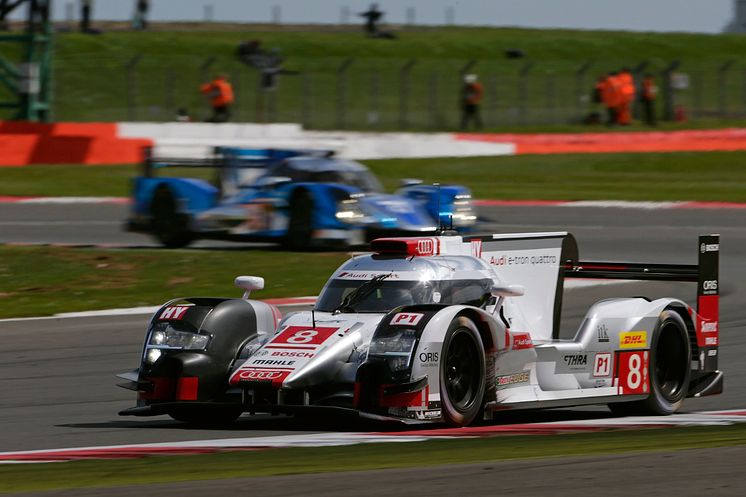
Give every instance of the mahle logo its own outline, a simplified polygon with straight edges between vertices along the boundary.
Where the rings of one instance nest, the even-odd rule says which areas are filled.
[[[620,348],[624,349],[627,348],[647,348],[647,331],[631,331],[627,332],[620,333],[619,338]]]

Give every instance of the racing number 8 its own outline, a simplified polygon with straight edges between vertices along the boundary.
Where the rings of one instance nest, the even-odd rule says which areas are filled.
[[[294,346],[304,346],[308,347],[322,344],[332,335],[340,329],[336,327],[320,327],[312,328],[308,326],[289,326],[274,337],[270,342],[273,346],[279,346],[283,344]]]
[[[640,369],[641,363],[642,362],[639,354],[633,354],[629,356],[628,367],[629,371],[628,373],[626,382],[628,387],[634,390],[638,389],[642,380],[642,377]]]
[[[314,338],[318,335],[318,331],[308,329],[304,330],[298,331],[294,334],[286,339],[286,343],[297,344],[303,344],[312,342]]]
[[[648,373],[649,351],[635,351],[631,352],[618,352],[618,369],[617,373],[618,383],[618,394],[624,395],[647,394],[649,389],[648,382]]]

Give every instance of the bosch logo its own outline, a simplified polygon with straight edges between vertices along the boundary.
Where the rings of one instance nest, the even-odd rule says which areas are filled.
[[[708,280],[703,282],[703,290],[708,291],[714,291],[718,289],[718,281],[716,280]]]
[[[421,239],[417,241],[417,253],[420,255],[434,255],[435,251],[435,242],[431,239]]]
[[[243,370],[239,372],[239,378],[243,380],[273,380],[281,378],[283,374],[282,372],[274,371]]]

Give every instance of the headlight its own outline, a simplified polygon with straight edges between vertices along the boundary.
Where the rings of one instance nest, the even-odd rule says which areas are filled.
[[[359,203],[356,199],[352,198],[341,201],[338,205],[335,217],[340,221],[352,224],[360,222],[365,218],[365,215],[361,209]]]
[[[389,366],[392,371],[401,371],[409,369],[412,352],[416,342],[416,334],[413,330],[399,331],[396,335],[375,337],[370,344],[369,352],[369,356],[378,356],[382,357],[388,362]]]
[[[471,195],[467,194],[459,194],[454,197],[452,218],[454,226],[468,226],[473,225],[476,221],[476,216],[473,209]]]
[[[172,349],[195,350],[204,350],[209,342],[210,337],[207,335],[178,331],[170,327],[163,329],[158,329],[152,332],[148,344],[148,348],[155,349]]]

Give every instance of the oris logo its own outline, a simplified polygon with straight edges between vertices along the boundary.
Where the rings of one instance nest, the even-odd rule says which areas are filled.
[[[706,291],[716,291],[718,288],[718,281],[716,280],[708,280],[703,282],[703,290]]]
[[[244,370],[239,372],[239,378],[243,380],[273,380],[281,378],[284,373],[285,372],[273,371]]]
[[[420,239],[417,241],[417,245],[416,249],[418,254],[427,256],[428,255],[435,255],[435,243],[433,239]]]
[[[424,352],[419,354],[419,359],[422,364],[428,365],[433,363],[437,363],[439,358],[439,352]]]

